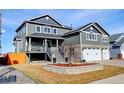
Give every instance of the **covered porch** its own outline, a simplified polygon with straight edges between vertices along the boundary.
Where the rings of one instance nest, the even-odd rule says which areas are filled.
[[[58,47],[61,46],[61,45],[64,40],[63,38],[52,38],[48,37],[50,38],[46,37],[27,37],[26,40],[26,47],[25,49],[27,53],[27,55],[29,59],[29,61],[51,61],[52,59],[52,55],[56,53],[58,51]]]

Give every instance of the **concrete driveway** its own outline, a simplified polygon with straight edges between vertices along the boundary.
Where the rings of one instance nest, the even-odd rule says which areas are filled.
[[[89,84],[124,84],[124,74],[119,75],[108,78],[104,79],[92,82]]]
[[[112,60],[108,61],[103,61],[102,63],[106,65],[110,65],[115,66],[124,67],[124,60]]]
[[[89,83],[92,84],[124,84],[124,74],[119,74],[121,75],[118,75],[108,78],[96,81]],[[106,65],[110,65],[115,66],[124,67],[124,60],[109,60],[111,61],[107,61],[101,62]]]

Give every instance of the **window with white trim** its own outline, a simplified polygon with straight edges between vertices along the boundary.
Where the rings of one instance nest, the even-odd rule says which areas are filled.
[[[53,34],[57,35],[58,33],[58,32],[57,28],[53,28]]]
[[[52,34],[51,33],[51,27],[44,26],[43,28],[43,32],[46,33]]]
[[[97,41],[97,33],[91,32],[86,32],[86,39],[89,40],[93,41]]]
[[[41,33],[41,26],[37,25],[36,26],[35,32],[40,33]]]
[[[107,42],[107,38],[108,38],[105,34],[103,37],[102,35],[102,40],[103,42]]]

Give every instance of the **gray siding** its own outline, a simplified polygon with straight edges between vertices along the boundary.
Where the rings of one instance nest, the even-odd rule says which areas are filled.
[[[96,28],[95,29],[92,25],[93,29],[91,31],[90,27],[84,30],[85,31],[89,32],[90,31],[94,32],[95,33],[99,33]]]
[[[97,41],[93,41],[89,40],[86,39],[86,33],[84,32],[82,32],[82,44],[92,44],[101,45],[101,36],[99,35],[97,35]]]
[[[24,25],[17,31],[17,35],[20,36],[25,36],[26,34],[26,25]]]
[[[28,23],[27,35],[29,35],[35,33],[35,30],[36,24],[34,24]],[[58,35],[62,35],[67,32],[71,30],[69,30],[61,28],[57,28],[58,30]],[[40,25],[43,33],[43,27],[45,26],[41,25]],[[51,29],[55,28],[57,27],[51,27]]]
[[[60,25],[49,17],[47,16],[49,19],[47,21],[46,17],[38,19],[33,20],[32,22],[42,23],[43,24],[47,24],[55,26],[60,26]]]
[[[74,34],[70,36],[66,36],[64,40],[63,44],[67,45],[71,45],[80,44],[80,40],[79,37],[80,39],[79,33],[75,33],[77,34]]]

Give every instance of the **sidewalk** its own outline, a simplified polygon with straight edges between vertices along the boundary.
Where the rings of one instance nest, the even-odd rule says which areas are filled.
[[[14,83],[12,84],[35,84],[35,82],[31,79],[25,75],[15,69],[10,66],[1,66],[0,69],[0,76],[10,77],[8,76],[13,75],[15,75],[17,77],[17,81]]]

